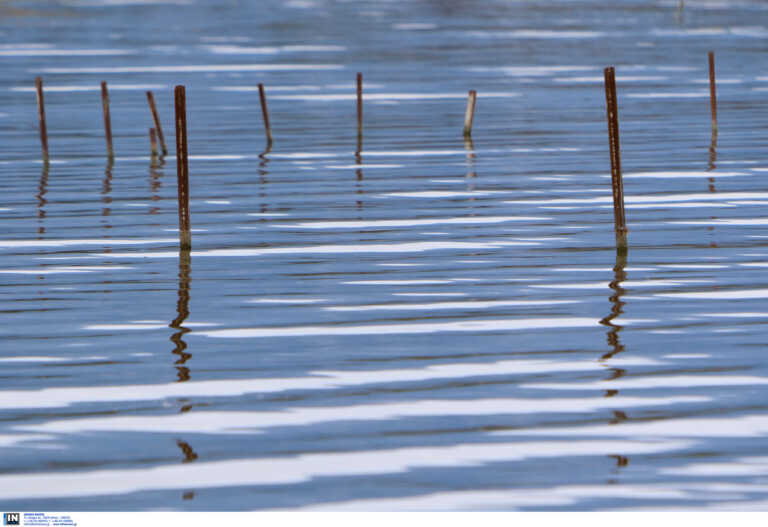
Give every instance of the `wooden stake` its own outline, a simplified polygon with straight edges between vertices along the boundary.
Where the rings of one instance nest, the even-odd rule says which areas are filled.
[[[157,157],[158,153],[157,143],[156,132],[154,128],[150,128],[149,130],[149,134],[151,150],[151,155],[153,158]]]
[[[363,84],[362,73],[358,72],[356,77],[357,83],[357,120],[358,140],[359,144],[361,142],[363,126],[363,94],[362,92],[363,88]]]
[[[267,105],[264,87],[262,83],[259,83],[258,86],[259,90],[260,102],[261,106],[267,141],[267,150],[271,149],[272,143],[273,141]]]
[[[626,251],[627,245],[627,231],[624,205],[623,184],[621,166],[617,100],[615,80],[615,71],[612,66],[604,69],[607,116],[611,165],[611,173],[614,207],[614,218],[617,248],[621,251]]]
[[[43,89],[41,77],[37,77],[35,81],[37,100],[39,123],[40,136],[43,160],[44,164],[49,162],[49,156],[47,132]]]
[[[710,102],[712,125],[712,132],[715,137],[718,129],[717,118],[717,111],[716,88],[715,73],[714,54],[713,50],[708,52],[709,72]]]
[[[103,111],[104,121],[105,135],[107,147],[107,153],[108,157],[113,157],[114,153],[112,140],[111,121],[110,116],[109,99],[107,87],[107,83],[104,81],[101,82],[101,95]]]
[[[175,111],[177,176],[180,246],[181,250],[191,250],[190,214],[189,207],[189,186],[188,155],[185,90],[185,86],[175,86]]]
[[[464,122],[463,134],[465,138],[471,137],[472,128],[475,110],[476,102],[476,90],[469,90]]]
[[[147,91],[146,94],[148,101],[154,124],[154,127],[158,136],[163,156],[167,155],[168,151],[167,150],[166,144],[160,121],[156,107],[153,95],[151,91]]]

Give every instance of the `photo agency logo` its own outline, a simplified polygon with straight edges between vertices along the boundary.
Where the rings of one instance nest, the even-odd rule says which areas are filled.
[[[20,525],[20,513],[3,513],[3,525]]]

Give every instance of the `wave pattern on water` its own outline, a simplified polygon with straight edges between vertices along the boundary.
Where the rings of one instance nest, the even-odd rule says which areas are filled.
[[[373,2],[216,2],[204,0],[72,0],[21,12],[0,6],[2,66],[0,256],[0,505],[7,510],[291,509],[318,510],[753,508],[765,507],[768,368],[764,358],[767,296],[763,116],[765,28],[754,22],[763,2],[640,3],[555,0],[545,6],[495,0],[483,4],[410,2]],[[149,156],[147,90],[153,90],[169,150],[174,146],[171,86],[187,86],[191,187],[192,251],[178,251],[175,158]],[[629,240],[628,254],[616,252],[601,70],[610,64],[617,67]],[[51,162],[40,160],[33,78],[44,78]],[[706,51],[716,49],[720,132],[711,134]],[[109,83],[115,158],[106,157],[98,81]],[[265,87],[275,142],[265,145],[258,96],[259,83]],[[358,137],[354,100],[356,71],[365,75],[363,125]],[[479,93],[472,137],[461,136],[469,89]]]

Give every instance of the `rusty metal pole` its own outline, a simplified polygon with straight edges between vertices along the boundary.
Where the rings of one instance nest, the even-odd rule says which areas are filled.
[[[158,113],[156,107],[153,95],[151,91],[147,91],[146,94],[153,120],[155,129],[159,140],[162,151],[163,156],[167,155],[168,152]]]
[[[110,158],[114,157],[114,152],[113,148],[111,124],[109,101],[108,91],[106,81],[101,81],[101,95],[103,111],[105,134],[107,149],[107,154]]]
[[[477,94],[475,90],[469,90],[464,122],[463,134],[466,139],[471,137],[473,121],[475,112],[476,100],[476,96]]]
[[[713,50],[708,52],[709,72],[710,102],[712,125],[712,132],[713,136],[717,135],[718,128],[717,119],[717,107],[716,90],[715,71],[714,54]]]
[[[265,92],[263,84],[259,82],[258,86],[259,90],[260,102],[261,106],[267,141],[267,150],[271,149],[273,141],[267,105]]]
[[[189,183],[188,156],[185,86],[175,86],[175,94],[176,154],[177,170],[178,201],[179,221],[180,247],[182,251],[191,249],[190,213],[189,208]]]
[[[613,67],[609,67],[604,70],[605,83],[606,105],[609,139],[611,167],[611,177],[614,207],[614,219],[617,249],[622,252],[627,250],[627,234],[628,230],[626,224],[620,150],[617,98],[616,94],[615,71]]]
[[[363,124],[363,82],[362,73],[358,72],[356,77],[357,87],[357,123],[358,145],[360,146],[362,142]]]
[[[42,153],[44,163],[49,163],[49,157],[48,142],[44,100],[43,87],[41,77],[37,77],[35,81],[37,101],[39,122],[40,139],[41,143]]]

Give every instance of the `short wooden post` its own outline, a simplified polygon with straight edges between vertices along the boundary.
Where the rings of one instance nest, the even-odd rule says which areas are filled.
[[[464,122],[463,134],[465,138],[471,137],[474,116],[476,104],[476,95],[477,95],[475,90],[469,90]]]
[[[267,150],[271,149],[272,144],[273,140],[272,135],[267,105],[264,87],[262,83],[258,84],[260,100],[265,130],[267,141]]]
[[[48,142],[44,100],[43,85],[41,77],[37,77],[35,81],[37,101],[39,122],[40,139],[41,143],[43,162],[48,164],[49,160]]]
[[[106,81],[101,81],[101,94],[103,113],[107,153],[108,157],[114,157],[114,154],[112,138],[111,123],[109,101],[108,91]]]
[[[168,153],[165,140],[160,121],[156,107],[153,95],[151,91],[147,91],[146,94],[152,117],[154,123],[154,127],[156,131],[162,151],[162,153],[164,156]]]

